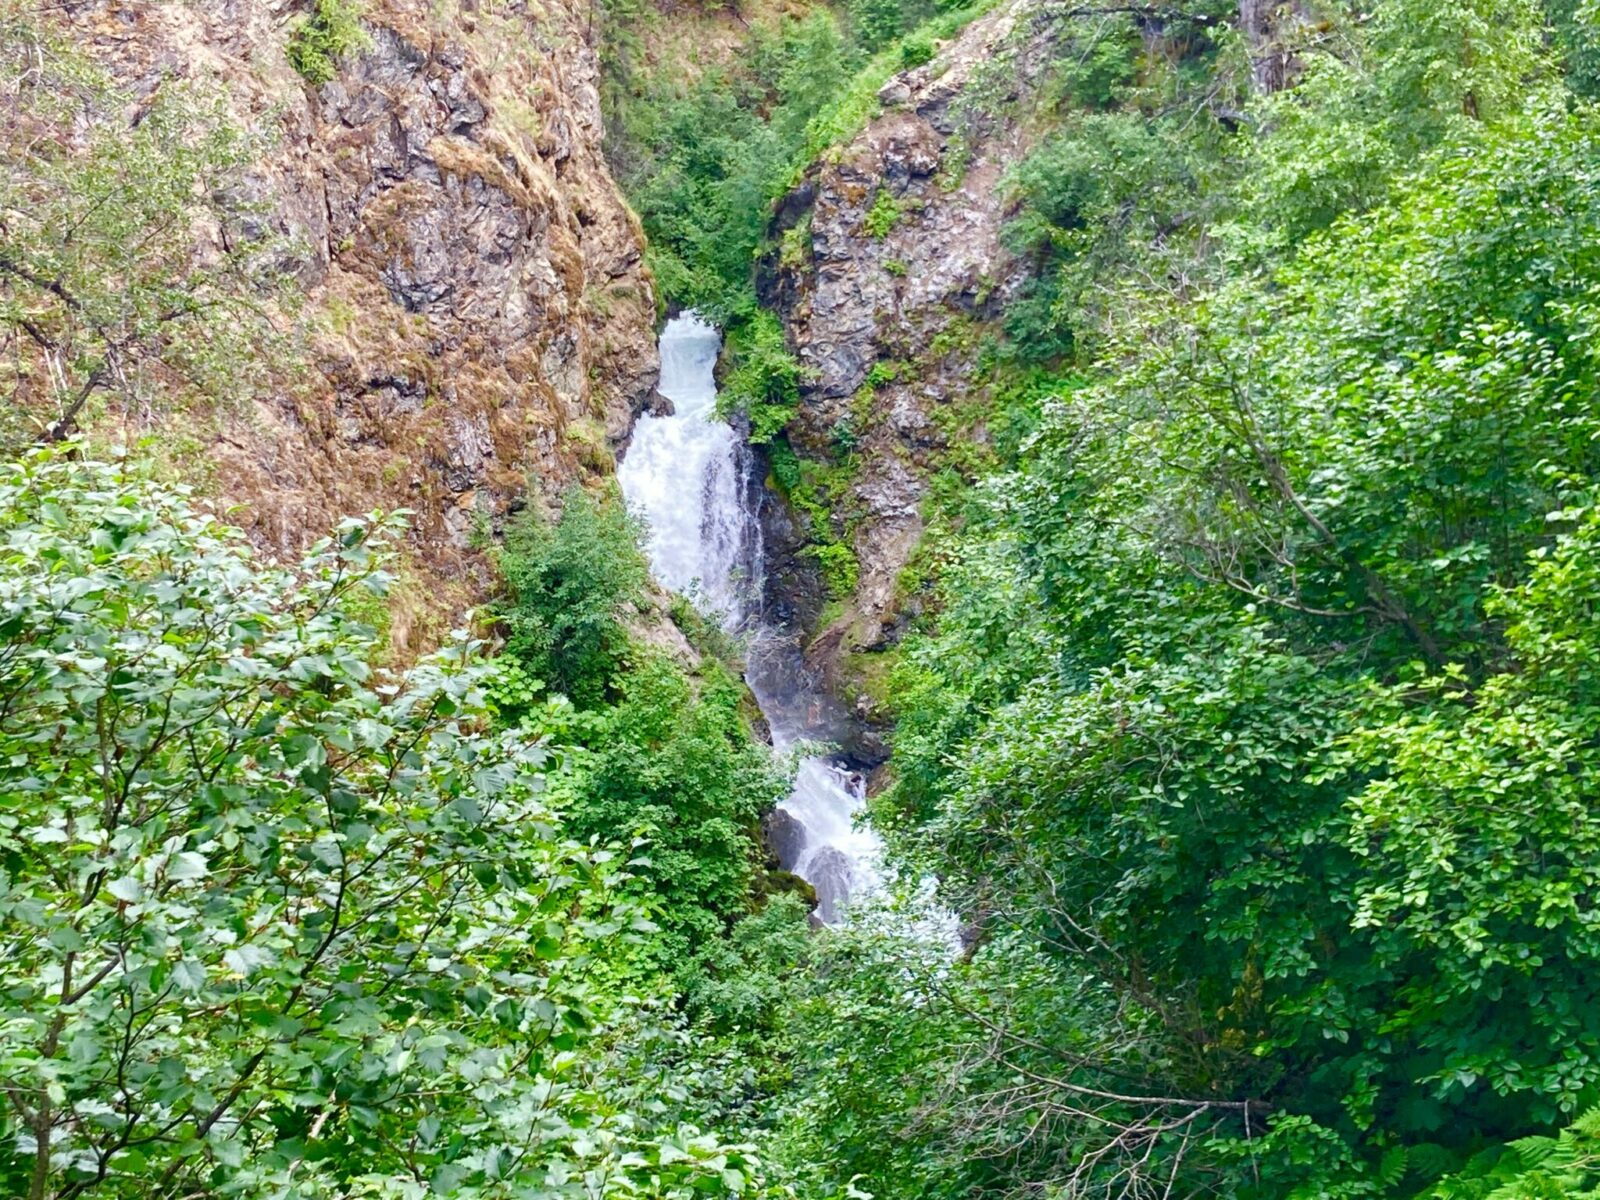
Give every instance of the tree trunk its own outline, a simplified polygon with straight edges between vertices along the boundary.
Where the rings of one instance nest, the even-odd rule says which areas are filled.
[[[1260,95],[1269,95],[1288,86],[1294,74],[1292,56],[1281,35],[1285,26],[1300,17],[1300,4],[1283,0],[1239,0],[1240,26],[1250,53],[1252,91]]]

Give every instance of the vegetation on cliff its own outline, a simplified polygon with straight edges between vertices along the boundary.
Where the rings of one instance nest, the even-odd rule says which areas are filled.
[[[531,503],[501,529],[495,659],[465,633],[405,671],[376,667],[394,516],[347,520],[294,565],[267,560],[187,489],[65,434],[105,395],[148,413],[271,380],[266,325],[229,306],[260,291],[254,239],[198,262],[193,227],[248,212],[230,201],[254,153],[196,90],[160,90],[122,140],[90,120],[73,146],[36,133],[109,108],[103,82],[19,34],[1,59],[18,98],[7,134],[0,324],[10,337],[0,528],[0,1184],[19,1197],[785,1195],[817,1200],[1222,1196],[1250,1199],[1592,1196],[1600,1185],[1600,819],[1600,409],[1599,10],[1585,0],[1075,6],[1031,27],[1043,63],[1024,90],[975,72],[950,144],[1005,133],[1005,279],[984,280],[938,341],[940,371],[959,359],[971,393],[915,426],[920,458],[865,454],[880,388],[914,388],[935,357],[884,344],[820,439],[795,437],[818,397],[752,282],[757,253],[813,270],[811,232],[773,209],[810,159],[863,128],[896,69],[928,67],[970,11],[867,0],[754,20],[730,51],[676,77],[646,52],[662,16],[615,2],[599,10],[614,142],[667,296],[730,325],[725,378],[840,605],[869,573],[846,536],[855,481],[918,471],[929,539],[899,585],[915,599],[879,697],[898,722],[874,815],[908,883],[848,928],[810,932],[803,901],[763,879],[757,824],[785,782],[747,726],[740,684],[723,662],[640,627],[654,606],[631,522],[602,485]],[[862,189],[859,242],[906,238],[921,216],[882,186]]]
[[[1597,880],[1594,576],[1596,176],[1592,6],[1487,0],[1446,6],[1390,0],[1366,5],[1194,5],[1174,14],[1072,14],[1044,87],[976,99],[986,116],[1030,131],[1006,181],[1015,287],[981,319],[988,350],[971,361],[977,432],[1009,429],[978,454],[952,443],[927,495],[938,510],[930,613],[900,652],[892,781],[873,811],[905,866],[938,875],[944,900],[976,923],[975,946],[958,965],[865,928],[806,949],[828,999],[791,1001],[804,1028],[767,1100],[780,1157],[811,1190],[857,1188],[877,1196],[1076,1195],[1372,1196],[1581,1194],[1595,1184],[1586,1151],[1600,1090],[1592,896]],[[877,465],[850,450],[835,461],[869,479]]]

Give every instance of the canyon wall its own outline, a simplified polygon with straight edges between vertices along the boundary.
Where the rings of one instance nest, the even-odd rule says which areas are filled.
[[[186,462],[266,551],[291,556],[347,513],[404,506],[416,515],[407,560],[425,607],[446,615],[481,597],[490,580],[475,546],[533,491],[555,500],[568,485],[608,475],[637,415],[656,393],[655,294],[644,262],[642,233],[603,163],[597,62],[589,41],[589,9],[574,0],[485,5],[382,0],[360,10],[366,43],[343,56],[335,78],[315,86],[294,71],[287,53],[306,8],[261,0],[203,0],[186,4],[109,0],[65,7],[58,16],[72,45],[114,76],[133,123],[156,90],[186,84],[220,98],[232,123],[259,136],[265,149],[244,175],[234,223],[196,231],[199,253],[238,237],[268,237],[301,303],[283,320],[301,370],[284,372],[285,385],[242,406],[157,420],[156,441],[188,443]],[[112,405],[97,433],[140,421]]]
[[[1067,18],[1037,0],[1012,0],[973,22],[922,66],[897,74],[879,91],[879,112],[855,138],[813,164],[775,210],[772,250],[758,270],[762,300],[782,317],[788,342],[805,370],[801,405],[787,435],[802,458],[837,458],[846,437],[854,468],[843,507],[849,512],[847,542],[860,568],[853,594],[831,607],[790,594],[773,596],[773,603],[814,620],[808,659],[868,725],[888,722],[869,680],[870,656],[895,644],[916,601],[901,580],[924,534],[923,503],[929,479],[953,445],[984,440],[982,373],[974,369],[984,342],[1027,277],[1027,267],[1009,254],[1000,235],[1008,217],[1005,174],[1033,144],[1026,115],[1030,91],[1053,56]],[[820,586],[816,572],[793,556],[801,541],[781,514],[771,520],[774,586],[788,593]],[[868,738],[864,758],[881,755]]]

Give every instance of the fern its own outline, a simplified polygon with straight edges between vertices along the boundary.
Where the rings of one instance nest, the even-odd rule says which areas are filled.
[[[1399,1184],[1406,1174],[1409,1161],[1408,1149],[1403,1146],[1394,1146],[1385,1152],[1378,1167],[1378,1178],[1384,1188],[1392,1188]]]
[[[1585,1112],[1556,1136],[1530,1136],[1478,1153],[1457,1173],[1443,1178],[1420,1195],[1427,1200],[1600,1200],[1600,1106]],[[1393,1186],[1394,1150],[1385,1156],[1378,1172],[1385,1187]],[[1413,1165],[1420,1167],[1430,1155],[1417,1154]]]

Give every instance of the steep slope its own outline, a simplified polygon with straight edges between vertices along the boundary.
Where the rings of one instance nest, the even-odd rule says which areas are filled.
[[[1002,180],[1033,140],[1020,113],[1058,46],[1063,19],[1037,0],[1014,0],[973,22],[923,66],[896,75],[878,92],[881,111],[852,141],[816,162],[777,207],[773,250],[758,267],[762,301],[781,315],[788,341],[804,369],[800,406],[786,433],[801,458],[853,461],[835,504],[845,514],[846,543],[860,569],[856,585],[812,641],[810,659],[865,716],[876,715],[862,680],[847,677],[850,657],[891,644],[904,624],[901,576],[921,541],[927,476],[955,440],[982,440],[986,433],[972,419],[982,400],[975,367],[985,331],[993,328],[1028,276],[1028,266],[1007,251],[1000,234],[1009,214]],[[780,563],[773,576],[782,586],[815,589],[818,581]]]
[[[265,233],[305,302],[295,327],[306,370],[245,408],[157,420],[163,442],[188,444],[186,463],[219,495],[242,506],[238,517],[263,547],[287,555],[346,512],[403,506],[415,511],[414,557],[431,606],[455,607],[482,591],[471,535],[519,504],[530,485],[553,497],[570,483],[605,474],[656,384],[655,299],[637,223],[619,196],[603,161],[597,62],[585,39],[585,12],[575,3],[462,6],[385,1],[361,13],[367,43],[344,55],[334,78],[316,87],[296,74],[286,53],[305,14],[259,0],[181,5],[114,1],[64,9],[65,36],[118,82],[128,110],[104,118],[134,123],[155,93],[187,84],[219,96],[230,119],[268,144],[230,202],[233,219],[199,231],[201,254]],[[93,424],[102,431],[149,432],[149,423],[112,399]]]

